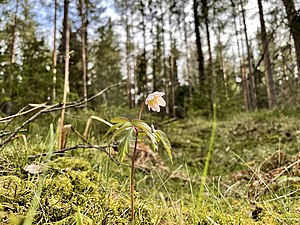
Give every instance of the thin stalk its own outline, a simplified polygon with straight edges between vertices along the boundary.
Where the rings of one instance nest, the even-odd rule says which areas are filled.
[[[202,201],[203,194],[204,192],[204,188],[208,171],[209,162],[212,154],[214,141],[215,133],[217,124],[216,117],[216,103],[214,103],[213,106],[213,124],[212,131],[210,139],[209,149],[208,150],[204,167],[203,173],[201,178],[201,182],[199,191],[198,200],[196,207],[199,208]]]
[[[132,219],[131,224],[134,225],[134,167],[136,155],[137,150],[138,136],[139,132],[138,128],[135,128],[136,137],[135,141],[134,150],[132,158],[131,171],[131,217]],[[138,121],[142,120],[141,119],[141,117],[145,103],[145,101],[143,101],[143,102],[140,109],[138,117]]]
[[[139,132],[137,128],[136,130],[136,138],[135,142],[133,155],[132,157],[131,174],[131,211],[132,225],[134,225],[134,166],[136,153],[137,149],[138,138],[138,134]]]

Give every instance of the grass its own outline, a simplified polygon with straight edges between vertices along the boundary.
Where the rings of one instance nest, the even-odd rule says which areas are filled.
[[[218,120],[213,148],[203,194],[202,203],[199,208],[195,208],[211,134],[212,121],[197,117],[188,118],[167,123],[160,119],[147,115],[150,119],[167,133],[173,147],[173,165],[168,160],[168,156],[160,149],[154,160],[150,153],[144,157],[144,170],[137,170],[135,175],[136,185],[135,195],[136,203],[135,208],[136,224],[300,224],[299,196],[300,190],[300,163],[295,163],[299,158],[300,122],[294,115],[277,112],[262,111],[249,114],[239,114],[229,119]],[[0,224],[22,224],[33,207],[35,212],[32,224],[130,224],[129,165],[118,166],[99,150],[77,149],[61,155],[53,155],[47,163],[47,156],[31,159],[25,155],[35,155],[49,150],[49,139],[46,134],[53,119],[46,116],[29,125],[24,133],[28,145],[20,138],[15,139],[0,152]],[[79,131],[83,132],[86,120],[93,112],[69,114],[66,119]],[[107,127],[102,124],[93,124],[90,141],[98,145]],[[40,173],[29,173],[24,170],[25,165],[38,165],[45,170]],[[68,139],[68,147],[82,142],[73,133]],[[37,204],[34,199],[38,182],[43,176],[40,195]],[[101,117],[109,120],[110,112],[108,108]],[[20,123],[21,119],[13,122],[8,129],[12,129]],[[130,158],[125,158],[125,164],[130,164]],[[121,112],[127,116],[132,112]]]

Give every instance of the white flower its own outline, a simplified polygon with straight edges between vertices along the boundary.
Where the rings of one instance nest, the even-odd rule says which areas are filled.
[[[145,102],[147,106],[148,104],[148,108],[150,111],[150,107],[153,111],[160,112],[160,106],[165,107],[166,105],[166,103],[164,99],[161,97],[165,95],[165,93],[163,92],[158,92],[156,91],[155,93],[149,94]]]

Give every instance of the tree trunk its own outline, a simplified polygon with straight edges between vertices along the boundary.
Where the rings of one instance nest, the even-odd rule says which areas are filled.
[[[147,63],[148,65],[147,59],[146,44],[147,46],[146,37],[146,25],[147,21],[145,21],[146,16],[145,11],[145,5],[142,0],[141,2],[141,6],[142,22],[143,41],[143,51],[142,58],[144,66],[144,73],[146,74],[142,74],[145,76],[144,92],[143,94],[145,99],[147,97],[148,93],[148,84],[147,67]]]
[[[244,104],[244,109],[247,113],[249,110],[249,96],[248,89],[247,78],[244,69],[244,55],[241,51],[238,38],[239,34],[237,29],[236,16],[235,5],[233,2],[233,0],[231,0],[232,6],[232,12],[234,20],[234,25],[236,38],[237,46],[237,50],[240,63],[240,71],[242,82],[242,88]]]
[[[203,88],[204,84],[205,77],[204,64],[204,60],[202,48],[200,32],[199,28],[200,24],[198,12],[198,4],[197,0],[193,0],[193,5],[194,21],[196,38],[196,42],[198,57],[198,73],[200,86]]]
[[[297,13],[294,2],[293,0],[283,0],[284,5],[286,10],[290,31],[293,37],[295,48],[297,64],[298,72],[298,79],[300,79],[300,15]]]
[[[261,28],[261,37],[263,45],[263,53],[265,69],[266,85],[268,101],[268,108],[271,109],[276,106],[277,103],[276,99],[275,86],[273,78],[273,72],[271,60],[270,56],[268,43],[266,31],[264,18],[263,13],[263,8],[261,0],[258,0],[259,12]]]
[[[65,48],[65,64],[64,89],[63,102],[62,107],[59,130],[59,149],[60,149],[64,148],[66,143],[64,139],[63,132],[64,127],[65,107],[67,101],[67,97],[69,90],[69,57],[70,57],[69,53],[70,29],[68,18],[68,8],[69,4],[68,0],[64,0],[64,10],[65,8],[64,15],[64,19],[62,19],[66,22],[63,24],[67,26],[62,29],[66,32],[62,35],[64,36],[65,45],[64,50]]]
[[[154,24],[154,18],[152,5],[149,6],[151,17],[151,29],[150,31],[152,39],[152,48],[153,46],[152,53],[152,80],[153,90],[152,92],[156,91],[157,82],[156,77],[156,69],[157,71],[156,64],[156,47],[157,49],[155,42]]]
[[[85,18],[83,11],[84,7],[84,2],[83,0],[79,0],[79,11],[81,19],[81,41],[82,59],[82,75],[83,87],[82,85],[83,91],[83,100],[86,101],[87,99],[87,71],[86,54],[86,41],[85,37],[87,28],[85,27],[86,23]],[[85,104],[85,109],[87,106],[87,104]]]
[[[17,17],[19,4],[19,0],[17,0],[16,3],[16,7],[14,17],[14,22],[12,32],[11,52],[11,60],[10,71],[8,75],[8,95],[10,99],[9,100],[7,103],[6,110],[6,114],[11,114],[12,108],[13,90],[13,78],[14,80],[13,73],[13,66],[15,63],[15,51],[16,33],[18,21]]]
[[[186,55],[186,68],[188,81],[189,89],[189,97],[192,98],[192,88],[193,84],[190,70],[190,64],[189,53],[188,36],[187,27],[188,25],[185,19],[186,18],[186,14],[184,10],[185,9],[183,9],[184,29],[184,39],[186,51],[185,57]]]
[[[11,52],[11,64],[14,64],[15,62],[15,48],[16,36],[17,20],[17,16],[19,4],[19,0],[17,0],[16,3],[16,7],[14,17],[14,23],[12,33],[12,37]]]
[[[56,99],[56,83],[57,65],[57,58],[56,41],[57,41],[56,39],[57,21],[57,0],[55,0],[54,3],[54,26],[53,43],[53,79],[52,96],[52,103],[54,103]]]
[[[133,92],[131,100],[132,104],[132,107],[136,107],[137,105],[137,91],[138,87],[137,82],[137,70],[136,51],[136,47],[134,43],[131,43],[131,52],[133,53],[129,55],[131,55],[131,59],[133,64],[133,88],[134,92]],[[133,13],[131,13],[130,20],[130,41],[132,36],[133,37],[134,37],[133,24]]]
[[[64,10],[63,25],[62,42],[62,55],[65,56],[66,54],[66,37],[68,26],[68,16],[69,4],[69,0],[64,0]]]
[[[240,0],[240,2],[242,10],[242,16],[244,29],[244,33],[246,41],[247,56],[249,71],[249,76],[250,88],[249,92],[250,96],[250,103],[252,111],[257,109],[257,101],[256,88],[254,76],[251,57],[250,45],[249,43],[247,29],[245,17],[245,11],[244,9],[242,0]]]
[[[165,97],[167,107],[166,108],[166,114],[169,115],[169,109],[168,104],[169,106],[169,100],[168,95],[169,97],[168,84],[169,80],[168,77],[166,61],[166,50],[165,45],[166,47],[165,40],[164,17],[164,13],[162,5],[162,0],[159,1],[159,2],[161,14],[160,17],[160,22],[162,29],[161,36],[162,34],[162,43],[163,55],[162,53],[163,61],[163,76],[165,80],[164,83],[164,88],[166,99]]]
[[[228,99],[228,86],[227,82],[228,82],[224,60],[223,46],[221,40],[221,26],[222,25],[218,24],[218,32],[217,36],[218,46],[219,54],[220,66],[223,82],[225,91],[225,95],[227,101]],[[220,23],[219,21],[218,23]]]
[[[209,57],[209,68],[211,84],[211,107],[216,100],[216,79],[215,74],[213,70],[213,66],[212,55],[210,37],[209,27],[208,12],[208,7],[207,0],[201,0],[202,2],[202,12],[204,17],[205,23],[206,33],[208,49]]]
[[[129,108],[132,108],[132,103],[131,88],[131,84],[130,63],[131,45],[130,29],[130,25],[128,20],[127,9],[129,8],[128,5],[128,0],[126,0],[125,3],[125,7],[123,13],[123,17],[125,17],[125,21],[126,39],[126,59],[127,77],[127,94],[128,104]]]
[[[171,27],[171,12],[170,10],[169,20],[168,18],[169,24],[169,28],[170,26],[169,33],[170,50],[169,63],[169,72],[171,84],[171,100],[169,104],[170,112],[171,112],[171,116],[174,118],[176,117],[175,108],[175,80],[174,75],[175,77],[174,70],[174,56],[172,50],[173,46],[173,39]]]

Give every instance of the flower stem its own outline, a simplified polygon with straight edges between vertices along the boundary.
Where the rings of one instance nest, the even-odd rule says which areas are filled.
[[[132,157],[131,174],[131,211],[132,225],[134,225],[134,166],[136,154],[137,149],[138,137],[138,129],[136,129],[136,138],[135,142],[133,155]]]
[[[145,103],[145,101],[143,101],[143,102],[140,109],[138,119],[140,122],[141,118],[141,114],[142,114]]]
[[[131,224],[134,225],[134,167],[136,155],[137,150],[138,136],[139,132],[138,128],[135,128],[136,137],[135,142],[134,149],[132,157],[131,172],[131,215],[132,221],[131,219]],[[138,121],[142,120],[141,119],[141,117],[145,103],[145,101],[143,101],[143,102],[140,109],[138,117]]]

